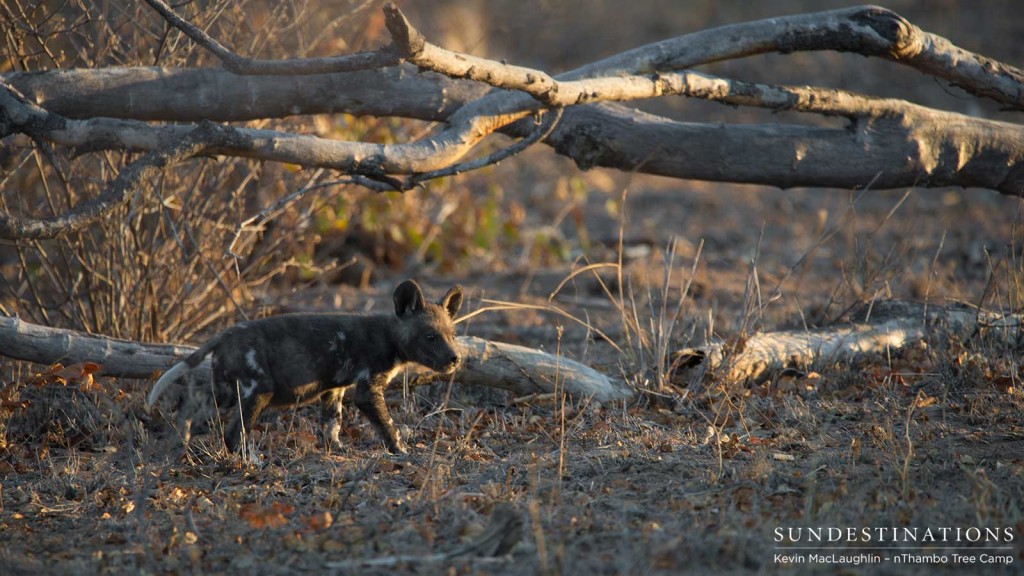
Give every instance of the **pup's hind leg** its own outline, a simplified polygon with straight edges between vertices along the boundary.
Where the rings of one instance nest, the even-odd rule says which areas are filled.
[[[320,399],[321,405],[321,421],[324,433],[324,438],[325,447],[341,447],[340,434],[342,427],[343,405],[343,400],[346,389],[343,387],[330,390],[322,394]]]
[[[238,452],[243,446],[253,424],[272,399],[272,392],[264,392],[267,388],[266,384],[256,379],[243,380],[235,379],[230,383],[224,382],[228,386],[235,386],[234,400],[221,408],[229,423],[224,432],[224,440],[229,451]]]
[[[178,392],[175,400],[176,404],[173,412],[177,413],[176,426],[184,445],[188,446],[193,435],[199,435],[208,432],[217,419],[217,401],[214,382],[207,378],[201,378],[193,372],[183,377],[184,386],[181,387],[182,392]]]

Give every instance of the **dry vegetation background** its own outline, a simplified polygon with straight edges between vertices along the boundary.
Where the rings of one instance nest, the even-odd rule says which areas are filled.
[[[34,322],[145,341],[196,342],[241,319],[296,309],[387,309],[394,284],[413,275],[435,296],[456,281],[468,288],[468,312],[492,299],[559,308],[581,323],[551,312],[519,309],[484,313],[460,325],[460,332],[556,351],[623,378],[646,394],[638,404],[598,406],[440,384],[408,391],[396,385],[393,413],[407,429],[414,455],[405,461],[388,459],[362,416],[347,415],[347,450],[324,453],[312,411],[277,412],[254,431],[264,460],[256,465],[222,453],[215,437],[202,437],[184,451],[164,414],[147,415],[141,405],[151,383],[91,377],[88,367],[50,368],[11,362],[0,363],[0,568],[4,573],[345,572],[347,560],[403,556],[359,571],[436,573],[673,573],[698,567],[729,572],[831,572],[828,567],[774,565],[772,532],[776,526],[1013,526],[1015,568],[1024,560],[1023,349],[989,342],[932,342],[911,353],[748,385],[684,378],[672,370],[670,352],[713,335],[731,337],[761,329],[824,325],[858,303],[887,298],[966,302],[1020,312],[1024,295],[1021,200],[982,190],[781,190],[661,179],[600,170],[584,172],[540,146],[503,164],[398,196],[327,185],[280,209],[261,231],[245,225],[247,219],[291,192],[332,182],[331,173],[237,160],[191,162],[170,171],[103,224],[63,239],[0,245],[0,310]],[[661,38],[733,22],[850,5],[842,2],[587,1],[549,2],[401,2],[411,21],[439,45],[556,72]],[[216,61],[174,33],[164,37],[162,21],[143,4],[83,0],[34,3],[4,0],[4,71],[125,65],[214,66]],[[274,57],[320,55],[375,47],[387,41],[378,3],[233,1],[193,3],[179,9],[240,53]],[[737,79],[846,88],[984,116],[1020,118],[904,68],[851,55],[802,53],[723,63],[710,71]],[[0,200],[6,210],[46,213],[91,197],[125,163],[122,154],[51,155],[22,140],[0,148]],[[923,29],[1011,65],[1024,65],[1024,25],[1016,1],[885,2]],[[352,140],[399,141],[424,133],[425,123],[336,115],[253,122]],[[490,559],[468,554],[424,564],[416,558],[475,543],[500,504],[511,503],[526,523],[521,541],[506,558]],[[646,110],[680,119],[761,122],[808,120],[677,99],[643,104]],[[868,569],[895,573],[930,570],[889,564]],[[583,322],[600,329],[615,345],[596,339]],[[602,266],[562,282],[588,263]]]

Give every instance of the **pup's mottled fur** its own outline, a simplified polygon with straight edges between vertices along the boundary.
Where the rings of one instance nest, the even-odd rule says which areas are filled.
[[[281,315],[235,325],[212,339],[191,355],[168,370],[156,383],[148,398],[148,408],[152,407],[166,388],[200,364],[207,355],[212,355],[213,394],[228,423],[224,440],[231,451],[241,448],[243,434],[267,406],[288,406],[321,400],[329,440],[337,443],[341,425],[342,399],[347,386],[355,385],[355,404],[377,429],[390,453],[405,453],[404,444],[388,412],[383,394],[385,387],[404,363],[416,363],[443,373],[452,373],[462,361],[455,345],[453,319],[462,304],[462,288],[456,285],[436,304],[426,302],[418,284],[408,279],[394,291],[395,314],[363,315],[337,314],[299,314]]]

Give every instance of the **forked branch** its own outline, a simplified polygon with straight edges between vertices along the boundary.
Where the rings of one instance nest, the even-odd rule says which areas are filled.
[[[837,50],[884,58],[920,70],[1014,109],[1024,110],[1024,72],[960,48],[942,38],[923,31],[889,10],[868,6],[737,24],[693,33],[630,50],[558,75],[452,52],[430,43],[393,4],[383,8],[392,44],[377,51],[327,58],[262,60],[239,56],[170,9],[163,0],[146,0],[163,18],[220,59],[229,72],[202,70],[107,69],[6,76],[0,84],[0,137],[22,132],[33,139],[86,151],[115,150],[148,153],[129,165],[98,199],[49,218],[0,217],[0,237],[40,238],[78,229],[107,213],[150,175],[195,154],[235,156],[341,171],[377,190],[405,190],[426,180],[480,168],[543,140],[584,168],[604,166],[681,178],[791,186],[859,187],[871,181],[875,188],[948,185],[986,187],[1011,195],[1024,195],[1024,132],[1019,125],[936,110],[902,101],[814,87],[777,86],[736,81],[689,70],[701,64],[771,52]],[[341,141],[277,131],[228,126],[202,132],[183,124],[156,125],[121,119],[222,121],[343,110],[360,114],[404,116],[446,122],[441,129],[415,142],[392,144]],[[675,122],[610,103],[669,95],[703,99],[733,105],[843,116],[850,125],[834,128],[784,124],[730,125]],[[468,162],[464,160],[484,138],[498,130],[523,140],[503,151]],[[303,75],[304,93],[282,90],[276,75]],[[401,61],[453,78],[406,74]],[[205,98],[177,98],[182,91],[196,91],[213,84]],[[535,116],[549,106],[566,109],[537,122]],[[467,84],[466,79],[501,89],[488,92]]]

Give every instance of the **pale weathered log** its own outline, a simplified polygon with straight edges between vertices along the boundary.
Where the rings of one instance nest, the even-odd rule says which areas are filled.
[[[533,349],[471,337],[458,337],[459,342],[465,349],[465,364],[454,376],[456,381],[466,385],[499,387],[519,394],[548,393],[562,391],[573,398],[591,398],[598,402],[631,399],[635,393],[624,383],[610,378],[584,365],[564,357],[555,356]],[[91,362],[101,365],[100,375],[129,378],[151,379],[193,352],[196,348],[184,345],[148,344],[38,325],[13,317],[0,317],[0,356],[50,365],[59,362],[66,365],[82,362]],[[425,383],[435,380],[437,376],[422,370],[413,374],[413,383]],[[201,368],[200,378],[207,377],[209,368],[207,361]]]
[[[149,378],[158,376],[160,372],[194,351],[194,347],[182,345],[150,344],[82,333],[77,331],[52,328],[27,322],[15,317],[0,317],[0,354],[9,358],[50,365],[58,362],[65,365],[89,361],[103,366],[101,374],[129,378]]]
[[[632,399],[634,392],[621,381],[614,380],[585,365],[564,357],[552,355],[535,349],[473,337],[459,337],[458,341],[465,351],[465,363],[455,375],[456,381],[468,385],[492,386],[505,389],[521,395],[558,393],[564,390],[567,395],[574,398],[591,398],[598,402]],[[422,370],[418,370],[418,375],[413,381],[431,381],[437,378]]]
[[[816,366],[851,363],[874,355],[895,353],[906,348],[946,337],[962,340],[980,336],[1019,346],[1024,338],[1024,315],[984,311],[963,304],[941,305],[893,301],[879,303],[854,313],[850,321],[819,329],[764,332],[753,335],[737,344],[717,341],[679,351],[676,356],[680,364],[692,370],[716,371],[730,381],[763,381],[785,368],[807,369]]]

